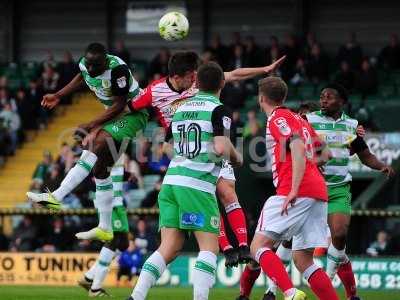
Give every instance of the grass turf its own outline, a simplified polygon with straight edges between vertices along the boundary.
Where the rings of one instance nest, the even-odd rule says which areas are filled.
[[[88,299],[87,294],[84,290],[78,287],[56,287],[34,286],[0,286],[0,300],[7,300],[79,300]],[[192,290],[189,288],[157,288],[152,289],[149,294],[147,300],[192,300]],[[360,296],[365,300],[400,300],[400,295],[398,291],[366,291],[360,292]],[[212,290],[209,300],[234,300],[237,296],[238,292],[238,288],[217,288]],[[126,300],[132,290],[125,288],[111,288],[106,290],[112,294],[112,299]],[[251,299],[254,300],[260,300],[262,297],[263,289],[255,289]],[[309,290],[304,289],[309,296],[309,300],[316,299]],[[340,294],[341,299],[345,299],[342,291]],[[281,296],[277,299],[283,299]]]

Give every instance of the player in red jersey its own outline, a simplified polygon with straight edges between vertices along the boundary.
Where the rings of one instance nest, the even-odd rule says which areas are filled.
[[[168,65],[168,77],[162,78],[152,83],[137,96],[128,103],[128,107],[133,111],[137,111],[146,108],[154,108],[158,117],[159,122],[164,128],[168,127],[177,108],[187,99],[195,95],[199,91],[194,85],[198,63],[198,56],[194,51],[176,52],[171,58]],[[218,198],[225,208],[227,214],[227,218],[238,242],[239,247],[236,251],[230,244],[225,234],[223,221],[221,217],[221,227],[219,241],[220,246],[226,258],[226,266],[232,266],[236,265],[240,262],[245,263],[251,259],[247,239],[247,229],[245,216],[238,200],[235,190],[235,179],[232,167],[229,162],[224,162],[217,184],[217,192]],[[256,68],[240,68],[224,74],[226,82],[244,80],[260,75],[267,74],[276,70],[284,60],[284,56],[274,63],[268,66]]]
[[[323,178],[314,159],[314,148],[310,126],[299,116],[282,106],[287,95],[287,87],[284,81],[277,77],[269,77],[259,81],[259,104],[261,108],[268,116],[266,132],[266,142],[267,150],[271,159],[273,181],[276,188],[276,195],[271,197],[265,202],[251,246],[251,253],[262,269],[277,285],[285,295],[285,299],[305,299],[305,293],[295,289],[280,259],[272,250],[277,241],[292,239],[293,258],[297,268],[309,283],[311,288],[318,298],[324,300],[335,300],[339,299],[326,273],[313,262],[313,248],[326,246],[327,189]]]

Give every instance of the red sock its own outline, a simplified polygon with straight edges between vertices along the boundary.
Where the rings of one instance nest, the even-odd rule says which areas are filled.
[[[249,268],[246,264],[246,266],[241,276],[240,281],[240,295],[242,296],[249,297],[255,282],[259,276],[261,271],[261,269],[260,268],[254,269]]]
[[[282,262],[276,254],[269,249],[264,251],[261,255],[259,259],[259,263],[264,273],[275,282],[282,292],[286,292],[288,290],[293,288],[293,285],[285,268]]]
[[[224,251],[228,249],[229,248],[233,248],[230,244],[230,243],[227,237],[225,229],[224,221],[222,216],[220,216],[220,226],[219,235],[218,239],[219,245],[222,251]]]
[[[309,283],[312,290],[317,297],[321,300],[339,300],[339,299],[337,295],[327,274],[320,268],[319,268],[312,274],[308,280]]]
[[[346,297],[349,298],[356,295],[357,290],[356,289],[356,284],[354,274],[352,268],[351,262],[349,261],[346,263],[339,266],[337,274],[342,282],[345,288],[346,293]]]
[[[238,205],[239,207],[229,212],[227,212],[227,218],[230,225],[237,239],[239,246],[243,245],[247,245],[247,230],[246,221],[242,208]]]

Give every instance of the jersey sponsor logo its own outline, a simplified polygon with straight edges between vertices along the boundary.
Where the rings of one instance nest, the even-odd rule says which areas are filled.
[[[117,84],[119,88],[123,88],[127,86],[127,80],[125,76],[121,76],[123,77],[117,78]]]
[[[105,88],[110,88],[111,86],[111,81],[106,79],[102,79],[102,87]]]
[[[291,130],[285,118],[284,117],[280,117],[273,121],[278,128],[281,134],[286,136],[291,134]]]
[[[186,226],[203,227],[204,227],[205,217],[203,214],[199,213],[183,213],[181,219],[181,224]]]
[[[222,119],[224,128],[228,130],[230,130],[231,126],[231,118],[230,118],[226,116],[225,115]]]

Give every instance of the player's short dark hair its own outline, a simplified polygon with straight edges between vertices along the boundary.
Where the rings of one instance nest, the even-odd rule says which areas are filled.
[[[199,68],[197,72],[197,82],[199,90],[202,91],[214,93],[219,91],[221,88],[221,83],[224,79],[224,73],[220,65],[214,62],[207,62],[209,63],[202,64]]]
[[[273,76],[269,76],[271,77],[264,78],[258,81],[258,86],[259,94],[265,96],[271,101],[276,104],[280,104],[283,103],[286,98],[288,92],[288,88],[286,83],[279,77]]]
[[[100,55],[105,56],[107,52],[105,46],[103,44],[95,42],[96,43],[92,43],[87,46],[85,53],[89,53],[96,54]]]
[[[345,102],[349,101],[348,100],[348,92],[345,87],[337,83],[328,83],[323,89],[323,90],[328,89],[332,89],[336,91],[339,97],[340,98]]]
[[[199,62],[199,58],[197,54],[195,52],[191,51],[182,51],[176,53],[172,55],[168,63],[168,72],[169,76],[175,76],[173,75],[183,76],[188,72],[196,71],[198,67]]]

